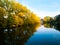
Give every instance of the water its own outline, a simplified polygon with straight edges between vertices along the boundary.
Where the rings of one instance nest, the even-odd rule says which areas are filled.
[[[37,30],[34,34],[34,35],[29,38],[25,44],[26,45],[60,45],[60,32],[58,30],[51,28],[46,28],[42,26],[38,29]]]
[[[1,29],[0,32],[1,30],[0,35],[0,45],[60,45],[60,31],[57,29],[60,29],[56,26],[45,26],[47,25],[39,27],[37,30],[33,30],[35,29],[33,28],[29,30],[20,30],[20,28],[15,28],[17,29],[13,28],[15,29],[3,29],[3,32]]]

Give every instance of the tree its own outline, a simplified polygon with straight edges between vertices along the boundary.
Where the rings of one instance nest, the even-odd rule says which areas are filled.
[[[53,18],[49,16],[45,16],[47,17],[44,17],[43,22],[44,23],[53,23]]]
[[[29,27],[34,26],[34,25],[38,27],[37,25],[40,25],[40,17],[37,17],[36,14],[35,14],[28,9],[26,9],[28,8],[19,3],[14,0],[0,0],[0,19],[1,23],[0,21],[0,26],[4,28],[9,27],[7,28],[18,27],[26,26],[22,28]],[[4,23],[3,24],[3,22],[4,22]]]
[[[60,24],[60,14],[58,14],[58,15],[54,17],[54,21],[59,24]]]

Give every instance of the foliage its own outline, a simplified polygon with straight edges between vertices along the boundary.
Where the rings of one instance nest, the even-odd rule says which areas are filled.
[[[44,21],[50,21],[50,17],[49,16],[45,16],[47,17],[44,17]]]
[[[55,22],[60,24],[60,14],[58,14],[58,15],[54,17],[54,20]]]
[[[43,21],[45,22],[42,23],[53,23],[53,18],[49,16],[45,16],[47,17],[44,17]]]
[[[0,0],[0,26],[1,26],[1,28],[12,28],[12,27],[22,27],[22,26],[29,27],[36,25],[36,27],[39,27],[37,26],[38,25],[40,26],[40,18],[36,16],[37,15],[32,12],[28,9],[26,7],[19,3],[14,0]],[[25,28],[23,27],[23,28]]]

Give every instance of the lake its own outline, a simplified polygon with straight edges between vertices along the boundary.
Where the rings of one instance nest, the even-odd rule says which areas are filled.
[[[18,30],[18,31],[15,29],[11,30],[13,29],[4,29],[4,30],[0,37],[0,45],[60,45],[60,31],[57,29],[55,29],[51,27],[52,28],[47,28],[43,26],[39,27],[36,31],[32,30]],[[4,43],[1,42],[3,41]],[[3,39],[4,40],[2,40],[2,39]]]
[[[40,26],[42,27],[38,28],[36,32],[34,32],[34,34],[29,38],[25,44],[26,45],[60,45],[60,31],[57,30],[52,28],[45,28],[44,26]]]

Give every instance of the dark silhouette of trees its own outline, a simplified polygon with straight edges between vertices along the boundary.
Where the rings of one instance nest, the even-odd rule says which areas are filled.
[[[58,15],[54,17],[54,20],[55,24],[59,24],[60,26],[60,14],[58,14]]]

